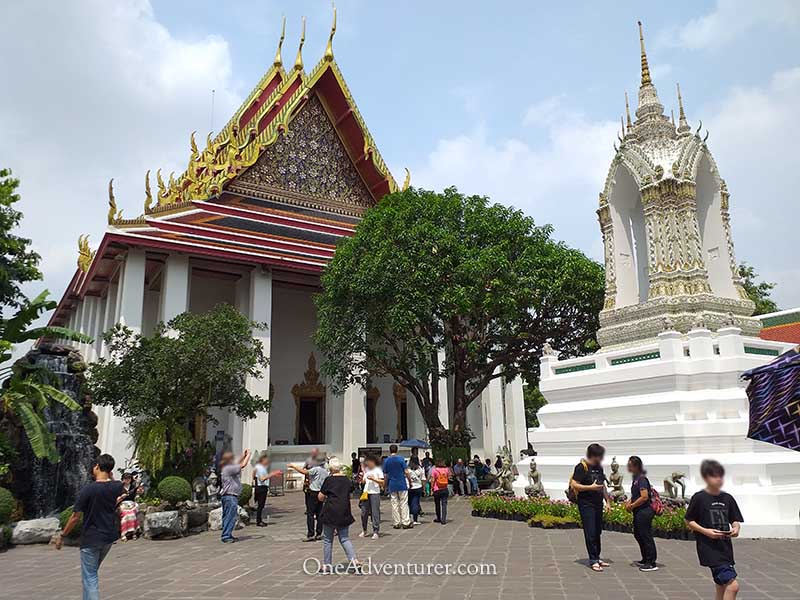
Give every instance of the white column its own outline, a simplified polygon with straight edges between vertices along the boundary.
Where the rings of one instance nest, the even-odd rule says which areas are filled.
[[[697,328],[689,331],[687,335],[689,339],[689,346],[690,358],[693,360],[714,358],[712,332],[705,328]]]
[[[141,333],[142,327],[144,298],[145,270],[146,259],[144,250],[138,249],[130,249],[127,254],[122,275],[121,291],[119,295],[119,321],[137,334]]]
[[[350,385],[345,391],[343,396],[342,417],[342,442],[341,457],[344,461],[352,452],[356,452],[358,447],[366,446],[367,439],[366,434],[366,391],[359,385]]]
[[[450,420],[449,414],[450,415],[448,391],[448,382],[446,377],[440,377],[438,382],[439,398],[439,418],[441,423],[444,428],[449,428]],[[446,359],[446,353],[442,350],[437,353],[440,373],[443,371]]]
[[[94,362],[100,358],[102,343],[102,336],[105,330],[104,328],[105,312],[107,303],[105,298],[97,297],[95,300],[95,317],[93,327],[93,334],[94,341],[90,349],[90,357],[87,359]]]
[[[83,334],[93,338],[94,336],[96,316],[96,312],[98,304],[96,297],[85,296],[84,303],[86,306],[83,328]],[[84,342],[82,345],[82,354],[86,362],[91,362],[93,358],[92,355],[93,343]]]
[[[672,330],[664,331],[658,334],[659,354],[661,360],[676,360],[685,358],[683,348],[682,336],[680,332]]]
[[[514,460],[518,459],[520,451],[527,449],[528,444],[522,378],[519,376],[512,381],[506,383],[505,390],[506,397],[505,404],[506,437],[511,442]]]
[[[734,326],[728,327],[720,328],[717,333],[720,354],[722,357],[737,356],[744,356],[744,341],[741,328]]]
[[[249,300],[249,318],[257,322],[266,324],[265,328],[253,329],[252,336],[262,342],[264,353],[269,357],[271,353],[272,293],[272,273],[259,268],[252,271],[250,275]],[[242,426],[242,449],[263,450],[268,448],[269,412],[260,412],[254,418],[244,422]],[[260,396],[265,399],[269,397],[270,380],[270,371],[268,366],[261,370],[261,378],[248,377],[247,386],[250,392]]]
[[[424,440],[427,436],[427,427],[422,414],[413,395],[409,392],[407,394],[409,426],[409,436],[413,438]]]
[[[506,444],[504,422],[503,397],[502,382],[500,378],[496,377],[490,381],[490,382],[481,394],[481,401],[483,412],[483,439],[485,452],[494,455],[498,449]]]
[[[161,299],[158,320],[167,323],[176,316],[187,311],[189,298],[190,274],[189,257],[181,254],[172,254],[167,259],[164,269],[161,288]]]
[[[104,320],[102,327],[103,332],[110,330],[116,324],[118,316],[117,313],[117,292],[118,284],[114,283],[110,283],[107,292],[105,301]],[[107,348],[105,342],[101,340],[99,354],[101,358],[107,358]]]

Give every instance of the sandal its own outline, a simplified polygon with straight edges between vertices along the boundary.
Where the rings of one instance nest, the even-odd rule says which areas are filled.
[[[601,560],[600,560],[598,564],[602,567],[610,567],[610,565],[608,562]]]
[[[600,563],[594,563],[591,565],[591,569],[596,572],[603,572],[603,568]]]

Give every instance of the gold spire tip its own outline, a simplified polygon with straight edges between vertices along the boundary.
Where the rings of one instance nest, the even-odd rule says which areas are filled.
[[[274,60],[273,66],[279,69],[282,65],[282,45],[284,41],[285,37],[286,22],[286,18],[287,17],[283,16],[282,21],[282,28],[281,33]]]
[[[306,19],[303,15],[302,20],[302,24],[301,37],[299,46],[294,66],[294,70],[302,71],[303,69],[302,49],[305,41]]]
[[[331,30],[329,37],[324,55],[324,59],[327,61],[333,61],[333,51],[332,44],[334,36],[336,32],[337,17],[337,13],[336,8],[334,3],[332,3],[333,7],[333,20]]]
[[[645,47],[642,24],[641,21],[637,21],[639,32],[641,56],[641,86],[650,85],[652,84],[649,69]]]

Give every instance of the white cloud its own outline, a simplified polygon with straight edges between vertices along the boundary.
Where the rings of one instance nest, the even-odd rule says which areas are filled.
[[[800,186],[800,154],[797,150],[797,141],[800,137],[800,123],[797,119],[797,108],[800,104],[800,67],[775,73],[768,83],[760,87],[738,87],[723,95],[719,103],[706,108],[703,112],[714,116],[706,122],[710,133],[709,146],[731,192],[731,210],[737,257],[754,265],[765,279],[778,283],[775,294],[780,306],[786,308],[800,305],[800,279],[796,265],[796,251],[798,204],[796,191]]]
[[[455,184],[464,192],[488,195],[493,201],[515,206],[534,217],[538,224],[551,223],[556,227],[556,236],[582,248],[596,258],[602,257],[602,249],[595,241],[599,234],[593,214],[613,155],[613,144],[620,124],[610,121],[594,122],[568,105],[565,96],[555,96],[536,103],[527,109],[518,136],[493,140],[485,125],[479,125],[470,132],[451,138],[440,140],[422,164],[413,168],[415,185],[437,190]]]
[[[769,1],[737,0],[717,0],[714,10],[708,14],[691,20],[681,27],[667,30],[657,40],[664,45],[678,46],[694,49],[712,48],[724,46],[752,28],[764,25],[775,27],[792,27],[800,24],[800,3],[795,0],[773,0]]]
[[[139,215],[143,207],[145,170],[162,167],[166,177],[172,169],[180,172],[188,160],[188,136],[196,128],[202,140],[209,126],[211,88],[216,90],[216,128],[235,110],[239,100],[232,76],[230,52],[226,40],[215,36],[193,39],[178,39],[156,21],[148,0],[103,1],[87,0],[65,4],[52,0],[48,2],[11,3],[5,6],[0,26],[0,70],[6,83],[0,97],[1,165],[10,167],[22,181],[23,234],[32,238],[43,259],[44,284],[59,298],[75,268],[77,234],[90,232],[92,244],[97,245],[105,228],[107,180],[114,176],[117,202],[127,215]]]

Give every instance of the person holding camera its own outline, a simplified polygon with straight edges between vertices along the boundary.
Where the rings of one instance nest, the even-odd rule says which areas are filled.
[[[575,495],[581,517],[582,524],[587,551],[592,571],[601,572],[610,565],[601,559],[601,536],[603,528],[603,504],[604,500],[610,504],[610,498],[605,486],[606,478],[602,466],[605,450],[601,445],[594,443],[588,446],[585,459],[575,466],[570,482],[570,487]]]

